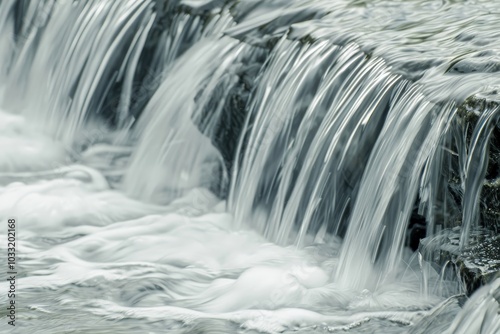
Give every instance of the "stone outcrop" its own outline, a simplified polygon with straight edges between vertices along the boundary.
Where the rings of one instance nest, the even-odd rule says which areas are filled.
[[[470,294],[483,285],[487,284],[500,277],[500,235],[486,229],[480,229],[472,232],[471,234],[469,246],[461,251],[459,246],[460,232],[460,226],[451,230],[443,232],[438,235],[421,240],[419,251],[424,260],[434,265],[439,272],[443,266],[450,268],[449,264],[452,264],[451,269],[463,282],[467,293]]]

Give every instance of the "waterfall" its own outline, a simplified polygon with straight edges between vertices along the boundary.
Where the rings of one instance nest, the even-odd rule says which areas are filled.
[[[374,263],[382,262],[378,274],[383,275],[391,272],[399,258],[407,222],[410,216],[419,184],[419,176],[432,151],[439,147],[440,137],[454,110],[451,106],[436,106],[428,103],[415,88],[405,93],[389,113],[388,119],[379,136],[360,187],[360,195],[354,207],[354,213],[346,237],[346,241],[341,258],[341,265],[337,275],[343,283],[360,287],[377,284],[380,278],[371,268]]]
[[[267,332],[321,332],[496,333],[500,328],[499,279],[500,103],[498,97],[500,62],[495,5],[489,2],[395,1],[295,0],[291,1],[91,0],[1,1],[0,7],[0,219],[16,227],[16,246],[0,249],[8,254],[17,296],[0,298],[16,308],[12,320],[25,332],[68,332],[80,328],[92,332]],[[13,285],[4,280],[0,288],[9,291]],[[12,323],[3,322],[0,330],[11,330]]]
[[[463,214],[463,224],[460,242],[462,248],[468,244],[468,237],[472,227],[477,226],[479,219],[479,204],[481,191],[486,173],[488,165],[487,161],[489,154],[488,150],[490,137],[492,133],[494,126],[498,123],[500,114],[500,106],[496,105],[487,106],[483,112],[479,117],[478,123],[473,132],[465,166],[464,198],[465,200]]]
[[[237,61],[241,53],[245,52],[245,46],[226,39],[215,41],[207,41],[199,44],[178,60],[175,67],[155,93],[135,129],[141,139],[132,157],[129,169],[124,181],[124,186],[127,192],[134,196],[148,200],[153,200],[155,194],[170,194],[167,202],[178,197],[183,191],[202,186],[210,187],[211,184],[224,185],[227,181],[227,175],[222,158],[218,152],[198,129],[193,121],[201,118],[205,109],[210,108],[213,113],[211,123],[220,116],[225,99],[237,81],[236,75],[230,72],[230,68],[238,66]],[[166,131],[165,125],[171,128]],[[218,56],[223,58],[222,64]],[[190,76],[194,72],[196,76]],[[197,67],[193,68],[195,62]]]
[[[3,107],[19,110],[43,129],[47,130],[71,146],[79,130],[90,112],[99,113],[106,95],[115,82],[125,82],[124,96],[120,102],[126,103],[131,77],[137,62],[138,53],[143,47],[146,36],[154,18],[149,1],[129,1],[120,5],[106,1],[78,2],[52,1],[36,12],[35,22],[20,32],[21,40],[17,42],[18,53],[5,82],[6,88]],[[39,47],[50,44],[51,48]],[[22,103],[28,95],[27,104]]]
[[[359,178],[362,172],[354,166],[366,164],[376,132],[381,128],[391,91],[398,79],[385,71],[383,62],[379,60],[369,61],[354,45],[343,48],[325,42],[302,46],[297,42],[284,41],[277,48],[260,82],[254,97],[256,104],[251,106],[252,130],[243,150],[245,154],[235,182],[232,201],[238,221],[267,210],[269,216],[259,223],[259,217],[253,218],[265,235],[282,244],[289,244],[294,227],[298,226],[297,245],[303,244],[306,234],[324,230],[339,231],[350,201],[356,197]]]

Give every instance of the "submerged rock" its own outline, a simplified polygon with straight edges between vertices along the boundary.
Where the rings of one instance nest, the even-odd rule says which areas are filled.
[[[494,73],[500,71],[500,60],[495,57],[486,57],[482,58],[476,58],[466,59],[460,60],[451,66],[449,73],[463,74],[474,73]]]

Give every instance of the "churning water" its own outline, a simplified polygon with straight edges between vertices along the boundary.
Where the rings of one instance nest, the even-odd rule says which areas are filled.
[[[43,1],[1,0],[0,9],[0,220],[16,219],[16,327],[7,322],[10,283],[1,279],[2,332],[31,333],[312,333],[500,333],[500,277],[492,281],[467,298],[462,280],[406,246],[409,221],[415,210],[426,219],[428,237],[438,236],[461,222],[459,248],[466,249],[471,233],[480,226],[481,191],[488,173],[489,142],[500,116],[500,48],[500,7],[490,1],[407,1],[283,0],[259,1],[47,0]],[[459,106],[469,95],[487,101],[474,127],[464,125]],[[7,227],[2,227],[1,260],[7,267]],[[446,189],[455,187],[461,200],[457,203]],[[487,182],[490,187],[498,186],[500,176]]]

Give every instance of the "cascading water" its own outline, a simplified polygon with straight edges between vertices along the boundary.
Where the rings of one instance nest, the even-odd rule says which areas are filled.
[[[18,51],[14,54],[15,60],[4,82],[5,90],[4,107],[13,110],[19,110],[42,129],[63,140],[66,145],[71,146],[75,138],[80,132],[89,111],[99,113],[106,95],[115,82],[130,80],[137,62],[138,54],[143,47],[146,36],[154,18],[149,1],[130,1],[120,4],[112,2],[84,2],[50,1],[33,16],[35,22],[23,28],[19,35],[26,37],[15,44]],[[128,87],[124,88],[121,104],[126,103],[126,99],[129,94]],[[36,6],[31,1],[28,6]],[[50,17],[47,22],[41,21]],[[43,46],[50,45],[50,49]]]
[[[389,98],[389,91],[398,79],[383,70],[383,61],[367,61],[362,53],[353,46],[345,49],[330,45],[326,42],[315,44],[309,47],[283,40],[284,47],[276,47],[276,56],[262,80],[254,98],[257,104],[255,120],[252,120],[252,131],[247,143],[242,149],[245,153],[233,192],[237,221],[264,210],[259,206],[268,206],[271,211],[268,218],[261,222],[254,218],[254,224],[260,224],[268,237],[281,244],[288,244],[294,226],[300,226],[296,242],[302,245],[307,232],[315,233],[330,228],[337,232],[350,199],[356,196],[357,180],[362,172],[352,166],[367,160],[375,134],[382,124]],[[244,200],[249,194],[254,201]],[[293,58],[295,52],[298,59]]]
[[[473,132],[466,162],[464,167],[465,171],[464,194],[465,201],[463,212],[463,224],[460,241],[460,247],[462,248],[468,244],[468,236],[472,228],[479,220],[479,208],[477,204],[480,199],[481,190],[488,166],[486,160],[489,154],[488,150],[490,137],[496,124],[498,123],[500,115],[500,105],[497,103],[488,106],[479,117],[478,123]]]
[[[257,332],[442,333],[497,333],[500,329],[498,234],[500,228],[498,119],[499,58],[497,24],[491,2],[391,1],[298,0],[292,1],[172,1],[154,0],[31,1],[1,1],[0,7],[0,220],[16,225],[15,246],[7,246],[7,228],[0,232],[5,241],[0,248],[11,273],[0,284],[2,305],[16,305],[4,312],[0,330],[24,333],[65,333],[77,331],[99,333],[253,333]],[[406,246],[419,242],[418,227],[428,232],[416,253]]]
[[[203,110],[208,107],[212,108],[214,120],[220,114],[228,93],[237,81],[236,75],[228,73],[231,66],[238,66],[235,62],[240,54],[245,51],[245,46],[230,40],[222,39],[214,42],[210,40],[201,42],[180,59],[159,88],[148,105],[135,129],[141,139],[131,160],[129,169],[124,181],[124,187],[129,194],[147,200],[153,200],[156,194],[172,194],[163,201],[170,201],[186,191],[198,187],[227,183],[227,177],[224,173],[224,163],[222,157],[192,121],[201,117]],[[215,104],[211,95],[215,89],[220,90]],[[218,56],[222,56],[223,62],[221,62]],[[203,59],[196,58],[203,54]],[[182,159],[173,158],[182,156]],[[170,129],[165,129],[166,124]],[[159,138],[160,133],[164,138]],[[189,75],[194,72],[195,76]]]

